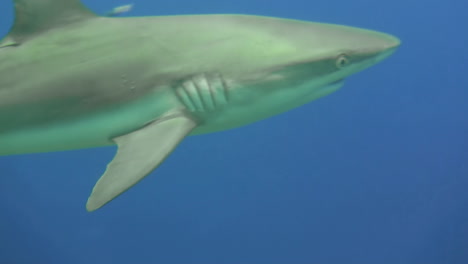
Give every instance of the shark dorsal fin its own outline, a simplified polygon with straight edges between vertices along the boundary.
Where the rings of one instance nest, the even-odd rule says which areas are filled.
[[[14,23],[7,37],[2,44],[5,44],[5,41],[9,43],[8,45],[18,45],[36,35],[57,27],[96,17],[94,13],[88,9],[78,0],[14,0],[15,16]]]

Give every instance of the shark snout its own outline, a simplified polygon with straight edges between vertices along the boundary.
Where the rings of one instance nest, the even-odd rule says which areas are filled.
[[[379,39],[378,41],[380,42],[379,46],[381,50],[379,51],[390,55],[397,50],[396,49],[401,45],[401,43],[400,39],[392,35],[384,33],[378,32],[373,33],[377,36],[374,36]]]
[[[401,40],[398,38],[392,35],[388,34],[381,33],[379,34],[383,34],[386,42],[385,48],[386,50],[394,52],[401,44]]]
[[[286,36],[290,43],[290,47],[294,47],[294,49],[289,49],[290,54],[287,57],[293,60],[304,58],[309,61],[314,61],[326,58],[335,58],[341,55],[345,55],[347,61],[353,61],[358,62],[363,60],[378,62],[390,56],[399,46],[401,42],[398,38],[390,34],[377,31],[348,26],[320,23],[304,23],[287,21],[282,27],[280,23],[277,28],[283,29],[274,32],[281,35],[277,38],[283,38]]]
[[[382,32],[364,29],[348,27],[348,31],[346,33],[342,33],[341,39],[345,46],[342,48],[352,51],[366,53],[370,55],[378,55],[374,58],[376,59],[378,58],[383,59],[387,57],[393,53],[399,47],[401,43],[400,39],[390,34],[384,33]]]
[[[375,53],[374,60],[376,63],[381,61],[385,59],[394,53],[398,48],[401,44],[401,40],[397,38],[392,35],[381,33],[378,34],[382,35],[380,41],[384,44],[380,44],[379,48],[376,48]]]

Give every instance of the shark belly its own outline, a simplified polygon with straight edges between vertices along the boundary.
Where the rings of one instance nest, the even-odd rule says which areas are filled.
[[[6,155],[30,153],[60,151],[104,146],[116,144],[111,140],[118,136],[131,132],[144,126],[166,112],[175,107],[179,104],[171,93],[163,93],[159,92],[150,94],[130,103],[107,109],[70,120],[58,120],[54,122],[22,127],[20,129],[5,131],[0,134],[0,155]]]

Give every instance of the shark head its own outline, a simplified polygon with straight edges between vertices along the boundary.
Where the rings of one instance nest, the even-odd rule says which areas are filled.
[[[287,39],[288,48],[284,52],[279,54],[274,50],[271,56],[278,60],[268,73],[278,75],[288,82],[296,82],[297,80],[311,84],[311,86],[320,86],[338,82],[351,75],[376,64],[391,55],[399,45],[400,41],[396,38],[390,35],[374,31],[351,27],[331,24],[311,23],[307,23],[308,25],[300,27],[295,26],[288,29],[281,33],[281,37]]]
[[[236,23],[252,30],[253,34],[248,34],[235,45],[240,48],[235,52],[236,57],[231,59],[230,64],[235,77],[226,81],[234,83],[230,92],[231,101],[222,114],[210,121],[219,128],[209,127],[209,130],[221,130],[229,126],[239,126],[287,111],[333,92],[340,88],[344,83],[345,78],[372,66],[390,56],[400,44],[400,40],[392,35],[370,30],[340,25],[308,22],[285,19],[274,19],[262,17],[240,17]],[[205,127],[201,126],[197,131],[203,133]],[[223,50],[218,54],[225,54],[229,51]]]

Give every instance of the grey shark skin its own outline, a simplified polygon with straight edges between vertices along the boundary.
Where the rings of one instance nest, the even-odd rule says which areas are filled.
[[[117,144],[119,150],[93,189],[87,204],[87,211],[96,210],[138,182],[155,169],[186,136],[235,128],[287,111],[335,91],[341,87],[345,78],[377,63],[392,54],[400,42],[393,36],[378,32],[345,26],[248,15],[197,15],[112,18],[96,15],[76,0],[15,0],[15,20],[10,32],[0,43],[0,155],[70,150]]]

